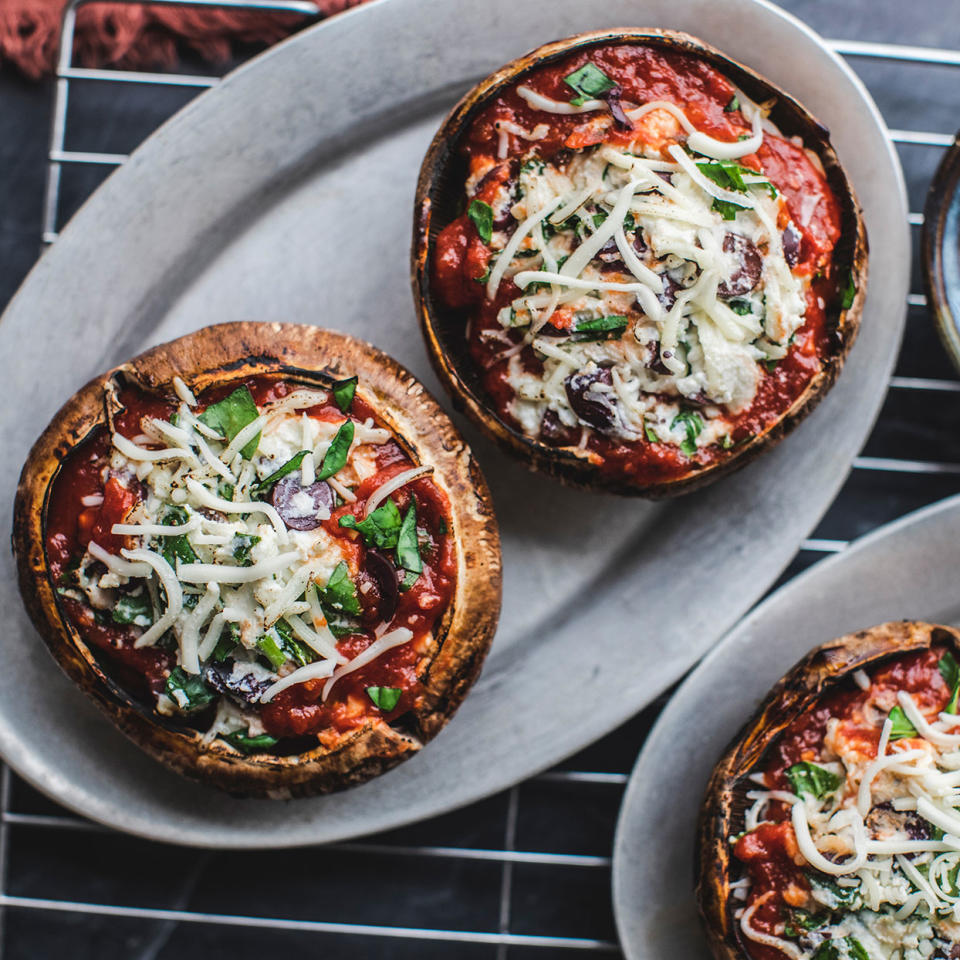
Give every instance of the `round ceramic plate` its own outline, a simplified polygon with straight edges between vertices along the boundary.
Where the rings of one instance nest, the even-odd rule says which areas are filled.
[[[673,696],[648,738],[630,778],[615,834],[613,879],[614,908],[621,942],[628,960],[708,960],[710,953],[700,928],[693,892],[696,824],[701,801],[713,766],[776,681],[815,646],[867,626],[901,618],[947,624],[960,624],[960,599],[956,579],[957,545],[960,541],[960,497],[952,497],[875,531],[838,556],[821,562],[783,587],[747,616],[702,662]]]
[[[13,767],[39,789],[96,820],[157,839],[213,846],[278,846],[327,841],[392,827],[473,801],[548,767],[623,722],[688,669],[763,593],[832,501],[878,411],[901,336],[910,261],[902,176],[875,107],[853,74],[796,20],[756,0],[608,0],[603,5],[557,0],[548,5],[510,0],[381,0],[298,35],[237,72],[162,128],[90,200],[36,267],[0,323],[6,403],[0,428],[0,511],[8,517],[16,478],[31,443],[66,397],[89,377],[150,345],[216,321],[239,320],[314,322],[364,337],[394,356],[437,392],[417,327],[407,271],[414,189],[419,163],[444,113],[468,86],[504,62],[545,41],[580,31],[630,24],[687,30],[746,62],[795,94],[828,124],[862,200],[870,233],[883,241],[872,254],[870,291],[862,332],[838,384],[816,412],[785,442],[737,475],[683,500],[653,505],[570,491],[509,461],[464,425],[493,490],[503,534],[505,585],[501,626],[484,674],[451,724],[421,755],[377,780],[341,795],[289,803],[280,817],[271,801],[236,801],[167,773],[115,731],[59,672],[30,626],[17,595],[10,555],[0,557],[3,670],[0,674],[0,749]]]

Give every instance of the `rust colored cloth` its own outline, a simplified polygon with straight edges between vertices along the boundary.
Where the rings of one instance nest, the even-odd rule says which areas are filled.
[[[78,9],[73,62],[86,66],[110,66],[139,69],[168,69],[176,66],[181,43],[212,63],[228,61],[235,43],[273,43],[310,21],[298,14],[237,9],[100,2],[89,2]],[[0,63],[10,63],[35,80],[54,71],[58,49],[62,12],[68,0],[0,0]],[[364,0],[315,0],[323,15],[337,13]]]

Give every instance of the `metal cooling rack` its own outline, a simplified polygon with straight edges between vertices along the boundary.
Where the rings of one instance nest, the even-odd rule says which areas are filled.
[[[65,812],[35,793],[5,767],[0,782],[0,909],[4,925],[3,960],[66,954],[75,957],[193,960],[202,956],[379,957],[482,957],[492,960],[573,956],[584,951],[618,956],[608,894],[613,830],[621,793],[637,751],[663,698],[624,727],[557,769],[457,813],[364,841],[307,850],[235,854],[183,852],[124,836]],[[960,490],[960,382],[940,349],[928,318],[915,264],[904,345],[879,423],[836,502],[783,576],[781,582],[879,524]],[[127,153],[72,148],[75,126],[110,128],[110,114],[74,116],[74,95],[90,84],[135,85],[149,92],[178,87],[189,95],[217,85],[220,76],[93,69],[74,66],[71,53],[77,8],[90,0],[72,0],[66,10],[55,88],[42,225],[43,244],[55,242],[60,226],[102,175],[125,161]],[[890,73],[914,65],[919,71],[960,68],[960,51],[890,43],[832,40],[827,43],[861,74],[874,94],[890,86]],[[890,128],[910,183],[915,261],[923,193],[951,133]],[[158,0],[164,4],[265,9],[319,15],[310,0]],[[246,889],[234,879],[238,869],[260,879]],[[892,19],[890,33],[902,39],[910,27]],[[366,916],[350,898],[353,890],[363,890]],[[79,184],[64,186],[80,170]]]

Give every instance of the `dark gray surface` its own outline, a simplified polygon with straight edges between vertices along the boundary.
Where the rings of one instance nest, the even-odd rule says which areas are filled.
[[[500,926],[502,865],[418,854],[367,852],[347,856],[326,850],[214,855],[175,850],[116,835],[74,830],[71,817],[14,781],[7,827],[10,859],[3,892],[12,897],[70,900],[144,908],[203,910],[248,915],[495,931]],[[6,907],[3,949],[4,958],[197,958],[218,955],[244,957],[497,957],[497,947],[350,937],[292,931],[279,933],[159,920],[85,916],[75,912]],[[0,76],[0,302],[6,303],[38,251],[50,89],[26,84],[5,71]],[[512,872],[511,933],[614,939],[606,866],[590,862],[575,866],[517,864]],[[621,785],[555,781],[539,779],[518,788],[516,850],[608,857]],[[960,25],[951,2],[927,0],[913,4],[909,18],[893,0],[807,1],[782,4],[829,37],[960,47]],[[857,469],[816,532],[815,537],[847,540],[918,507],[960,490],[960,477],[943,473],[908,473]],[[960,463],[960,393],[892,390],[880,422],[864,450],[865,455]],[[852,65],[867,83],[890,126],[953,133],[958,69],[853,59]],[[183,102],[183,91],[92,86],[72,99],[72,149],[126,150]],[[370,840],[387,844],[503,849],[508,796],[503,795],[445,817]],[[897,374],[909,377],[956,378],[922,306],[911,311]],[[562,767],[624,775],[630,768],[655,712],[653,708]],[[913,211],[919,210],[940,150],[907,145],[901,149]],[[64,181],[63,215],[72,212],[105,171],[81,171]],[[576,956],[570,949],[509,947],[508,958]],[[807,550],[798,555],[784,580],[821,556]],[[915,270],[914,292],[922,290]]]

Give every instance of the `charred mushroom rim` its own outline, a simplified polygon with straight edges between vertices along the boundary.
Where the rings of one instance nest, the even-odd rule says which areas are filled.
[[[412,375],[374,347],[345,335],[298,325],[237,323],[215,326],[164,344],[93,380],[67,402],[35,445],[21,475],[15,506],[14,544],[23,599],[38,629],[61,666],[134,741],[170,768],[237,794],[282,797],[329,792],[373,777],[416,751],[446,723],[477,676],[495,630],[500,604],[500,542],[488,490],[473,456],[447,417]]]
[[[715,768],[701,813],[697,889],[700,909],[714,956],[722,960],[951,960],[960,954],[960,630],[919,622],[891,622],[849,635],[815,649],[780,681]]]
[[[835,380],[858,330],[866,286],[867,244],[859,203],[821,124],[795,100],[749,69],[691,36],[670,31],[625,29],[587,34],[552,43],[513,61],[470,91],[442,124],[423,162],[416,196],[412,264],[414,292],[431,359],[445,387],[487,434],[530,465],[576,485],[654,497],[673,495],[710,482],[768,448],[800,421]]]

